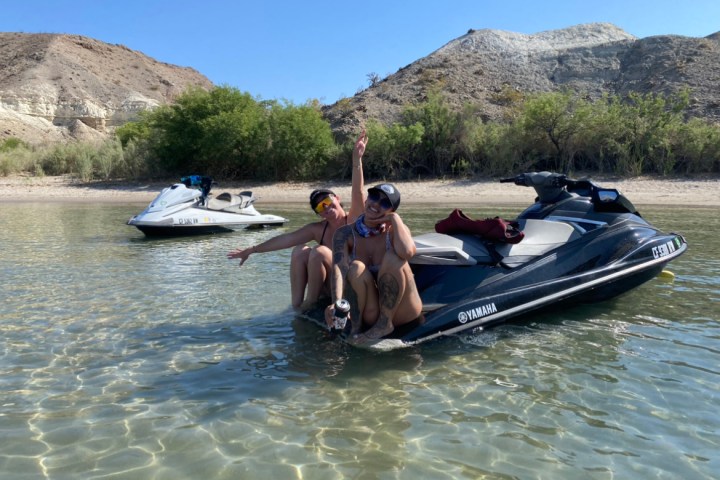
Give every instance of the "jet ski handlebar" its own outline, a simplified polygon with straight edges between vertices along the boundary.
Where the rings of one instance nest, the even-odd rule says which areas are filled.
[[[565,175],[549,172],[532,172],[520,174],[514,177],[506,178],[500,180],[500,183],[514,183],[517,185],[538,188],[561,188],[570,186],[571,187],[576,185],[578,181],[570,179]]]
[[[569,187],[571,188],[582,185],[584,181],[580,181],[569,179],[566,175],[544,171],[545,172],[532,172],[520,174],[514,177],[501,179],[500,183],[513,183],[520,186],[532,187],[537,191],[540,202],[549,202],[558,198]]]

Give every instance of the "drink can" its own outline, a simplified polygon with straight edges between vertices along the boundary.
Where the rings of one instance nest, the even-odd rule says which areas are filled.
[[[350,309],[350,303],[345,299],[340,299],[335,302],[334,309],[334,316],[332,328],[335,330],[343,330],[345,327]]]

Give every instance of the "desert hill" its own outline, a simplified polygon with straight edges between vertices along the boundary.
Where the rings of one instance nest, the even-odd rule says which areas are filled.
[[[355,133],[360,125],[370,117],[385,122],[397,121],[406,105],[423,101],[431,89],[440,88],[452,104],[459,108],[468,103],[478,105],[484,119],[501,119],[514,95],[570,89],[596,99],[605,94],[625,96],[630,92],[670,94],[689,87],[691,95],[690,115],[720,122],[720,32],[701,38],[666,35],[638,39],[612,24],[596,23],[528,35],[498,30],[471,30],[428,55],[402,68],[352,97],[324,107],[324,114],[340,137]],[[113,45],[78,35],[0,33],[0,138],[17,137],[32,143],[103,137],[114,127],[134,118],[138,111],[169,102],[190,85],[212,88],[211,82],[195,70],[162,63],[121,45]]]
[[[459,107],[467,103],[478,104],[485,119],[500,119],[507,107],[509,92],[527,93],[556,91],[564,88],[579,92],[591,98],[598,98],[604,93],[623,96],[630,92],[667,94],[677,92],[687,86],[691,92],[691,115],[720,121],[720,33],[701,38],[666,35],[638,39],[612,24],[596,23],[528,35],[498,30],[471,30],[425,57],[413,62],[354,96],[327,107],[325,113],[336,132],[351,133],[367,118],[377,118],[386,123],[398,120],[404,106],[424,100],[429,89],[439,87],[453,105]]]
[[[139,111],[170,102],[190,85],[211,89],[213,83],[193,69],[180,67],[157,61],[141,53],[120,45],[113,45],[79,35],[48,34],[0,33],[0,138],[15,137],[34,143],[59,141],[66,139],[85,139],[105,136],[112,127],[122,124],[136,116]]]

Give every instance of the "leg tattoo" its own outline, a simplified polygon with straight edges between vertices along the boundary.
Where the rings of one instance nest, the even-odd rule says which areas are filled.
[[[399,300],[399,293],[400,287],[396,279],[391,274],[385,274],[378,280],[378,287],[381,306],[390,310],[394,308]]]

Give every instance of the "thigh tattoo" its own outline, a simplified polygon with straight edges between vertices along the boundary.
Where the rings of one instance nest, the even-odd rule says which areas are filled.
[[[397,304],[400,289],[397,280],[391,275],[386,273],[378,280],[378,286],[380,301],[381,305],[386,308],[391,309]]]

